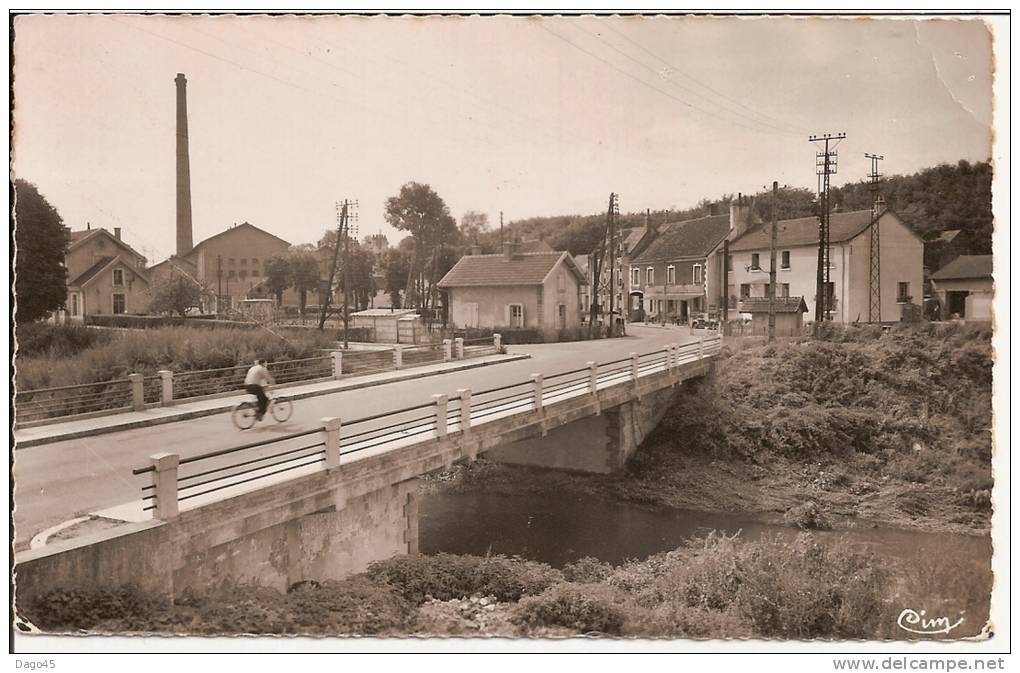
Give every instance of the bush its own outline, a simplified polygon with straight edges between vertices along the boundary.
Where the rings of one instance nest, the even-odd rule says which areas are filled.
[[[536,594],[562,580],[562,574],[545,564],[501,556],[479,557],[439,554],[432,556],[400,556],[371,564],[365,574],[374,582],[390,586],[405,599],[416,606],[422,604],[428,596],[443,601],[475,595],[493,596],[500,602],[518,601],[522,596]]]
[[[522,598],[514,610],[513,621],[530,629],[553,626],[565,627],[580,633],[598,632],[609,634],[621,634],[626,617],[625,600],[619,592],[602,584],[582,584],[564,583],[550,588],[538,595]]]
[[[56,325],[44,322],[21,323],[16,326],[17,345],[19,357],[36,356],[45,356],[49,358],[71,356],[98,343],[109,341],[110,334],[101,330],[91,329],[81,325],[71,324]]]
[[[790,508],[784,515],[784,524],[803,529],[828,530],[833,527],[816,503],[808,502]]]
[[[171,327],[147,330],[105,334],[88,347],[74,354],[52,354],[31,356],[19,351],[17,358],[17,387],[21,390],[112,380],[125,377],[129,372],[152,376],[160,369],[179,371],[210,369],[234,366],[252,362],[257,356],[273,361],[311,357],[334,345],[331,336],[312,330],[302,330],[281,333],[284,338],[263,330],[247,329],[222,329],[210,330],[181,327]]]
[[[114,589],[55,589],[40,595],[23,606],[22,613],[30,622],[47,631],[90,630],[104,621],[113,620],[135,621],[166,606],[168,602],[146,595],[133,585]]]

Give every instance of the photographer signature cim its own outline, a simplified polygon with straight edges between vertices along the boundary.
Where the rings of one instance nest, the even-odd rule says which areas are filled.
[[[918,612],[912,609],[904,609],[899,615],[896,623],[902,629],[912,633],[925,635],[948,634],[964,622],[964,617],[960,617],[956,622],[950,622],[949,618],[945,617],[927,618],[925,609]]]

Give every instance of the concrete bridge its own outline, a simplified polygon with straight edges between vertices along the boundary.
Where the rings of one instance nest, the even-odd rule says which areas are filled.
[[[462,388],[455,396],[435,395],[430,403],[349,421],[329,416],[317,427],[270,440],[184,458],[166,453],[151,456],[150,464],[137,469],[140,498],[119,508],[116,516],[131,521],[113,529],[33,549],[15,556],[19,601],[57,587],[112,587],[131,583],[151,592],[172,596],[223,581],[252,582],[283,589],[303,579],[336,579],[363,570],[370,562],[403,553],[418,553],[417,481],[420,476],[485,453],[489,459],[511,463],[601,473],[620,469],[666,412],[678,383],[705,375],[722,346],[720,336],[681,346],[671,345],[662,350],[548,376],[533,374],[531,380],[474,393]]]

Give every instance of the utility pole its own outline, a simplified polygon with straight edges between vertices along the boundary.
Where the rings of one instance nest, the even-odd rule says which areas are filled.
[[[871,171],[868,175],[873,201],[872,220],[870,234],[870,265],[869,280],[870,290],[869,313],[869,323],[881,323],[880,248],[880,235],[879,222],[881,202],[882,198],[879,192],[879,186],[881,175],[879,171],[879,162],[885,158],[880,155],[865,153],[865,157],[871,159]]]
[[[609,203],[609,207],[607,213],[607,236],[610,265],[609,274],[609,305],[610,335],[615,335],[615,298],[616,288],[615,284],[616,260],[616,244],[615,221],[618,214],[618,195],[611,192]]]
[[[769,293],[768,338],[769,344],[775,341],[775,329],[776,267],[777,227],[777,200],[778,182],[774,180],[772,188],[772,217],[770,239],[770,270]]]
[[[216,300],[217,314],[222,315],[221,303],[222,297],[222,255],[217,255],[217,296]]]
[[[837,154],[835,147],[839,141],[846,138],[846,133],[828,134],[809,136],[809,142],[816,143],[820,142],[824,144],[824,150],[816,153],[816,173],[819,177],[819,235],[818,264],[816,276],[816,298],[814,334],[818,336],[822,320],[830,320],[830,308],[827,294],[830,280],[829,267],[829,240],[830,206],[829,199],[830,175],[837,173]]]
[[[329,305],[332,294],[341,243],[341,240],[346,222],[348,204],[346,199],[342,205],[338,201],[335,205],[337,210],[337,228],[332,261],[325,293],[320,311],[320,315],[318,329],[323,331],[328,312]]]
[[[504,230],[503,211],[500,211],[500,249],[499,253],[502,254],[504,243]]]

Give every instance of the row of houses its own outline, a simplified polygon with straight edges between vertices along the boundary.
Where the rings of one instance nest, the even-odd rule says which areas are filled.
[[[562,330],[583,324],[596,293],[605,323],[623,319],[633,322],[688,322],[696,315],[719,317],[726,310],[730,319],[768,310],[771,224],[751,221],[751,205],[739,199],[728,213],[622,230],[611,280],[608,267],[597,280],[584,254],[575,258],[565,251],[522,252],[510,243],[501,255],[472,255],[463,257],[438,285],[449,293],[450,320],[456,328],[535,328],[550,337]],[[923,304],[926,288],[924,273],[924,240],[893,211],[880,205],[876,209],[833,213],[830,219],[829,281],[825,287],[830,320],[840,323],[869,322],[872,294],[872,231],[878,230],[880,323],[899,322]],[[776,235],[776,311],[796,318],[782,321],[789,331],[797,330],[805,313],[813,319],[817,297],[818,218],[806,217],[778,221]],[[992,282],[991,256],[961,256],[931,276],[929,289],[941,309],[939,317],[991,320]],[[610,304],[619,309],[609,316]]]

